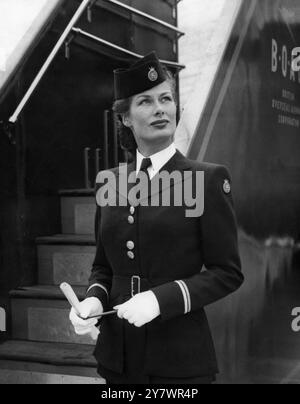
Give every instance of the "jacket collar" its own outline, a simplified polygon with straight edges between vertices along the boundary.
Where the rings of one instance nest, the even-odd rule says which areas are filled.
[[[171,143],[168,147],[148,157],[148,158],[152,159],[151,160],[152,165],[149,174],[152,179],[161,169],[176,153],[176,148],[174,143]],[[137,173],[139,172],[142,162],[145,157],[140,153],[138,149],[136,151],[136,169]]]
[[[128,200],[128,195],[130,191],[135,185],[135,183],[129,183],[128,179],[134,175],[133,173],[136,173],[136,162],[135,160],[131,163],[120,166],[116,174],[118,178],[116,182],[116,186],[115,190],[127,200],[132,204],[132,201]],[[182,173],[192,168],[191,162],[176,149],[176,154],[165,164],[153,178],[150,183],[152,183],[160,172],[165,171],[171,174],[175,171]],[[149,198],[154,196],[158,194],[167,189],[172,188],[176,184],[183,181],[183,176],[181,176],[181,179],[177,181],[172,181],[166,185],[160,187],[157,191],[151,192],[151,195],[149,195]],[[119,184],[123,181],[127,183],[127,195],[123,193],[123,186],[121,191]],[[189,176],[185,176],[184,180],[190,177]],[[147,198],[145,198],[140,200],[142,201]],[[193,174],[191,172],[190,176]]]
[[[163,171],[168,171],[166,172],[171,173],[176,170],[179,171],[185,171],[192,168],[192,166],[189,160],[183,155],[182,155],[180,151],[176,150],[176,152],[172,158],[159,170],[159,173]],[[136,171],[136,161],[135,159],[132,163],[121,166],[117,173],[118,176],[125,176],[127,171],[128,176],[134,171]]]

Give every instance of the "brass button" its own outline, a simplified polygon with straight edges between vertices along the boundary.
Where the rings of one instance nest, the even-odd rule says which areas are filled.
[[[128,246],[126,247],[130,250],[133,250],[135,246],[134,242],[132,241],[128,241],[126,245]]]
[[[130,213],[132,216],[135,212],[135,207],[131,206],[130,209]]]
[[[134,224],[134,217],[133,216],[129,216],[128,219],[128,223],[130,224]]]
[[[132,251],[128,251],[127,254],[129,258],[133,260],[135,257],[134,253]]]

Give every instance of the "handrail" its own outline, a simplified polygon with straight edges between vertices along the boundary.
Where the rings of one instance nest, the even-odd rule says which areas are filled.
[[[17,121],[19,116],[25,107],[42,79],[62,46],[65,42],[72,31],[86,37],[101,43],[137,58],[142,58],[142,56],[136,53],[127,50],[111,43],[86,32],[78,28],[74,28],[74,26],[78,21],[86,9],[94,5],[96,0],[83,0],[81,4],[77,10],[66,28],[46,60],[16,109],[8,121],[9,124],[15,124]],[[116,0],[105,0],[122,7],[162,25],[177,32],[178,34],[182,35],[185,34],[175,27],[167,23],[140,11],[134,8],[128,6]],[[161,60],[164,64],[178,68],[183,68],[186,67],[175,62]]]
[[[181,36],[185,33],[176,27],[166,22],[152,16],[137,9],[120,2],[121,1],[115,0],[103,0],[101,1],[106,1],[110,3],[114,4],[135,14],[139,15],[160,25],[165,27],[175,32]]]
[[[124,48],[112,43],[94,35],[87,32],[79,28],[74,27],[71,31],[75,33],[94,41],[102,44],[126,54],[132,56],[136,58],[141,59],[143,56],[137,53],[128,50]],[[183,69],[185,68],[185,65],[180,64],[176,62],[161,60],[162,63],[176,68]]]
[[[72,29],[88,6],[94,0],[83,0],[81,4],[72,18],[70,22],[61,36],[50,54],[37,75],[24,96],[17,108],[13,114],[9,119],[9,123],[15,124],[20,114],[23,110],[30,98],[50,66],[54,59],[56,55],[67,38]]]

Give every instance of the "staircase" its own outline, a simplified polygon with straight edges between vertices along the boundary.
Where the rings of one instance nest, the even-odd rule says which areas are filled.
[[[51,237],[40,237],[36,239],[36,243],[38,262],[38,285],[14,290],[10,293],[12,320],[12,339],[0,345],[0,384],[101,384],[105,383],[104,379],[99,378],[96,371],[96,362],[92,354],[95,342],[88,336],[77,336],[68,318],[70,307],[59,288],[60,282],[67,282],[71,284],[80,300],[84,298],[90,272],[95,252],[94,227],[95,204],[92,190],[60,191],[61,207],[62,234]]]

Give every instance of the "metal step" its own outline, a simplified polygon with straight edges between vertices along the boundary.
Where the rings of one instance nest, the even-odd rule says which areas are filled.
[[[75,384],[96,384],[96,385],[105,383],[104,379],[99,379],[90,377],[76,376],[64,374],[58,374],[47,372],[36,372],[30,369],[25,371],[16,369],[0,369],[0,384],[4,385],[13,384],[68,384],[66,385]],[[46,366],[45,370],[48,368]]]
[[[17,289],[13,290],[9,293],[10,298],[16,298],[27,299],[25,298],[34,299],[61,300],[67,302],[63,294],[58,286],[40,285],[35,286],[21,287]],[[84,299],[86,290],[86,287],[74,286],[73,288],[79,300]]]
[[[56,244],[67,245],[95,245],[95,239],[94,235],[87,235],[63,234],[59,234],[57,235],[44,237],[40,237],[36,238],[36,242],[38,245],[41,244],[47,244],[52,245]]]
[[[104,384],[105,380],[98,375],[96,371],[96,362],[92,354],[93,347],[86,345],[35,342],[23,341],[8,341],[0,345],[0,384]]]
[[[38,286],[25,288],[11,292],[12,326],[12,333],[13,339],[17,339],[33,341],[70,343],[94,345],[96,344],[89,335],[85,336],[79,336],[75,334],[73,327],[69,319],[70,306],[57,286]],[[73,288],[79,299],[83,299],[85,295],[85,288]]]
[[[88,280],[96,252],[94,237],[85,235],[58,235],[53,237],[37,238],[38,269],[38,282],[42,285],[50,285],[48,284],[58,285],[63,282],[67,282],[73,285],[84,286],[88,285]]]
[[[61,212],[62,230],[63,234],[94,234],[94,225],[95,215],[96,209],[95,198],[91,190],[70,190],[68,191],[60,191],[59,195],[61,199]]]
[[[69,197],[73,196],[82,197],[93,197],[95,192],[93,188],[84,188],[82,189],[68,189],[60,190],[58,193],[60,197]]]

